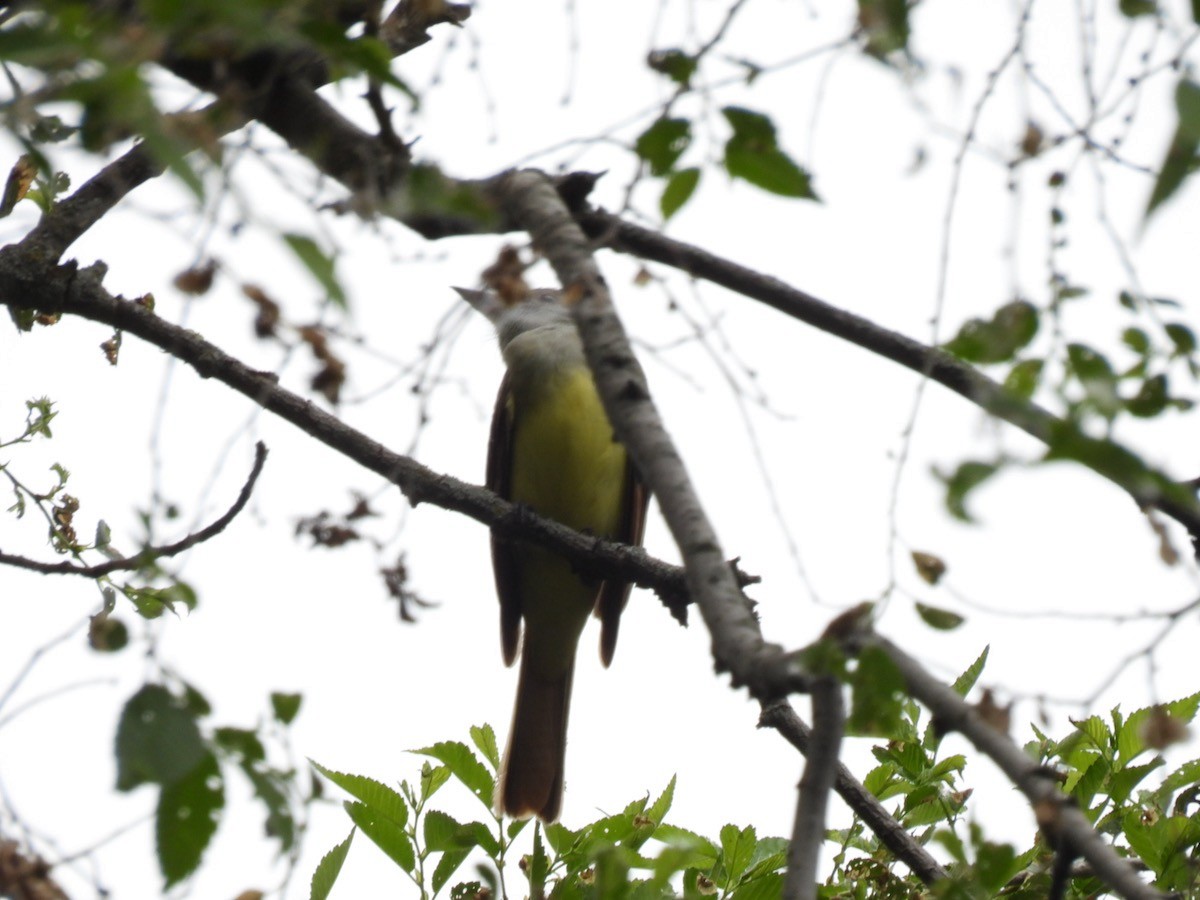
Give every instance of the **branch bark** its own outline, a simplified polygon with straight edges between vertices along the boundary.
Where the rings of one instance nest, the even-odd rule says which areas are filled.
[[[845,713],[842,682],[828,676],[815,679],[812,686],[813,720],[812,738],[803,775],[800,782],[798,802],[792,837],[787,854],[788,865],[782,896],[788,900],[816,900],[820,852],[825,842],[825,826],[829,795],[838,773],[840,748],[845,726]]]

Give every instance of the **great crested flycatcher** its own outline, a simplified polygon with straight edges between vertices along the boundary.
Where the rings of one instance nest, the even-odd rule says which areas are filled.
[[[518,302],[508,304],[496,292],[455,289],[494,324],[507,370],[498,395],[490,433],[486,484],[501,496],[577,530],[630,544],[641,543],[649,496],[623,446],[616,441],[584,356],[580,337],[558,290],[534,290]],[[515,817],[536,815],[548,823],[558,818],[562,801],[566,733],[577,643],[592,611],[601,620],[600,657],[606,667],[612,660],[620,619],[632,585],[624,582],[591,580],[577,575],[569,562],[544,549],[492,533],[492,558],[500,609],[502,653],[507,666],[513,663],[521,646],[521,666],[511,729],[497,787],[497,810]]]

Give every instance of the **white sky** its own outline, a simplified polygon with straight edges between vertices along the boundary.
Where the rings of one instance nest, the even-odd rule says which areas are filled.
[[[303,691],[305,701],[292,735],[294,756],[391,782],[416,777],[421,759],[403,753],[490,722],[505,735],[516,674],[501,667],[486,532],[475,523],[428,506],[406,511],[397,492],[227,390],[128,337],[115,369],[98,352],[104,329],[70,320],[25,336],[0,328],[0,437],[20,428],[26,399],[49,394],[59,409],[54,441],[4,452],[17,474],[43,485],[53,460],[71,469],[81,535],[108,520],[118,548],[133,549],[153,481],[184,510],[180,531],[225,509],[248,470],[254,439],[272,450],[252,505],[225,534],[179,561],[201,599],[195,614],[154,624],[158,659],[203,689],[216,707],[211,724],[247,726],[266,713],[268,691]],[[685,313],[672,310],[662,286],[634,287],[635,261],[602,253],[600,259],[666,419],[725,545],[764,581],[753,589],[768,637],[793,648],[809,643],[840,609],[880,594],[888,582],[889,502],[917,379],[910,372],[756,305],[652,266]],[[774,114],[783,146],[814,172],[823,205],[775,199],[707,170],[698,196],[667,230],[919,339],[930,339],[956,139],[1014,34],[1011,5],[930,0],[914,18],[915,49],[931,66],[912,86],[850,49],[763,77],[751,92],[726,86],[707,100],[712,117],[684,162],[710,162],[720,153],[719,106],[739,102]],[[951,522],[930,469],[1005,449],[1030,458],[1038,446],[933,384],[926,392],[899,495],[897,572],[902,588],[968,615],[965,627],[946,635],[921,625],[905,595],[888,603],[878,627],[948,678],[992,645],[985,681],[1006,696],[1076,699],[1090,694],[1124,654],[1150,638],[1158,623],[1084,623],[1035,615],[1177,608],[1197,592],[1195,567],[1164,568],[1151,530],[1120,491],[1071,465],[1007,472],[972,498],[980,526]],[[312,320],[321,304],[314,285],[273,236],[275,229],[309,232],[334,246],[364,349],[337,345],[351,366],[344,420],[400,451],[412,443],[417,415],[411,380],[392,381],[458,302],[448,285],[474,282],[502,242],[493,237],[425,244],[394,223],[310,218],[308,200],[335,197],[258,129],[252,143],[291,178],[290,193],[259,159],[237,164],[237,192],[206,220],[190,216],[188,197],[169,184],[150,184],[70,251],[83,262],[104,258],[110,291],[157,296],[158,310],[301,391],[314,367],[303,351],[284,362],[278,347],[254,343],[239,281],[260,283],[298,324]],[[656,6],[580,3],[572,25],[556,3],[521,9],[482,4],[461,33],[438,29],[431,44],[398,62],[397,71],[419,90],[441,73],[419,116],[397,120],[420,154],[460,176],[484,176],[519,161],[608,171],[594,200],[619,207],[632,168],[609,141],[530,155],[653,109],[668,88],[641,63],[650,47],[695,46],[687,22],[706,40],[725,4],[669,4],[652,39]],[[754,729],[757,707],[713,675],[702,625],[680,630],[648,593],[634,594],[611,671],[581,651],[568,747],[565,825],[576,825],[680,777],[671,821],[713,836],[723,823],[754,824],[760,834],[788,834],[801,761],[779,737]],[[983,114],[954,213],[941,336],[1020,293],[1046,303],[1050,171],[1072,171],[1062,199],[1071,238],[1057,265],[1095,293],[1065,311],[1065,334],[1111,348],[1127,319],[1114,298],[1129,283],[1100,224],[1092,165],[1072,145],[1021,167],[1018,204],[993,153],[1011,156],[1029,109],[1050,136],[1071,130],[1034,86],[1003,79]],[[112,658],[87,652],[81,633],[46,656],[0,716],[41,693],[84,682],[0,727],[0,779],[22,821],[72,854],[153,809],[152,790],[115,795],[112,738],[120,705],[156,669],[139,640]],[[463,313],[415,455],[434,469],[480,483],[492,397],[501,372],[488,325]],[[1108,217],[1134,255],[1145,292],[1185,303],[1173,316],[1193,320],[1195,283],[1189,255],[1200,227],[1194,190],[1179,197],[1137,238],[1150,178],[1120,167],[1108,168]],[[35,648],[95,610],[99,595],[89,583],[0,572],[0,694]],[[351,489],[376,496],[374,533],[406,553],[416,589],[439,605],[413,626],[400,624],[375,575],[380,559],[365,544],[334,553],[291,537],[297,517],[349,508]],[[227,814],[193,889],[196,897],[231,897],[247,887],[272,888],[281,876],[244,783],[229,777]],[[847,9],[768,2],[747,5],[722,51],[769,63],[839,39],[850,25]],[[1075,120],[1084,120],[1074,3],[1035,5],[1027,57]],[[1104,695],[1098,710],[1194,693],[1193,622],[1163,645],[1154,686],[1136,664]],[[1171,416],[1117,430],[1149,459],[1181,478],[1198,474],[1196,417]],[[149,821],[100,852],[102,882],[123,898],[157,894]],[[1033,821],[985,761],[967,767],[973,814],[993,836],[1028,841]],[[1145,91],[1124,152],[1140,164],[1156,165],[1169,139],[1172,74],[1158,74]],[[413,895],[403,878],[360,836],[334,896]],[[315,861],[350,829],[339,806],[316,809],[290,896],[304,896]],[[908,546],[940,554],[961,597],[1020,614],[1001,618],[966,609],[947,589],[923,587],[904,560]],[[212,293],[189,304],[171,285],[172,276],[207,253],[225,266]],[[722,366],[745,388],[748,366],[771,411],[746,403],[770,484],[766,484]],[[0,517],[0,548],[46,557],[41,524]],[[1101,6],[1096,72],[1106,72],[1126,27]],[[34,221],[30,203],[0,225],[0,241],[15,240]],[[657,516],[646,535],[650,553],[677,559]],[[773,492],[804,566],[802,579],[767,500]],[[844,758],[861,776],[871,766],[867,741],[850,741]],[[1052,734],[1064,735],[1079,707],[1049,705]],[[1143,25],[1123,47],[1129,72],[1151,32]],[[1013,717],[1022,741],[1038,705],[1022,698]],[[645,182],[633,194],[639,210],[654,211],[659,187]],[[366,124],[357,88],[329,91]],[[682,340],[709,315],[721,326],[702,343]],[[76,185],[93,171],[90,161],[63,156]],[[651,121],[646,117],[608,135],[627,142]],[[476,812],[446,790],[444,800],[459,817]],[[62,873],[75,896],[88,896],[87,882]],[[694,116],[702,101],[687,99],[676,112]],[[1101,136],[1119,130],[1119,114],[1099,126]],[[928,163],[908,172],[919,147]]]

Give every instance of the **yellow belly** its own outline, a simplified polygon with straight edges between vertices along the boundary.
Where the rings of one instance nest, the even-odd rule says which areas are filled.
[[[527,397],[516,397],[511,490],[512,499],[575,529],[607,537],[613,535],[619,527],[626,456],[624,448],[613,440],[612,430],[588,369],[582,367],[538,385]]]
[[[610,538],[619,529],[627,453],[622,445],[614,442],[612,430],[587,368],[578,368],[540,381],[530,390],[514,392],[511,499],[576,530]],[[537,547],[523,547],[518,562],[522,615],[525,621],[525,654],[530,655],[531,644],[536,645],[534,668],[548,675],[570,666],[575,644],[595,603],[598,584],[582,580],[565,560]]]

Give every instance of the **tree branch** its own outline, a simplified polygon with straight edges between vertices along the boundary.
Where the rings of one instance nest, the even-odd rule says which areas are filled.
[[[850,650],[859,652],[869,646],[882,650],[896,666],[906,681],[908,693],[927,707],[941,732],[958,731],[980,751],[992,759],[1029,801],[1038,824],[1054,846],[1071,848],[1090,865],[1092,872],[1116,892],[1129,900],[1164,900],[1167,896],[1143,882],[1130,862],[1119,855],[1093,828],[1071,798],[1061,791],[1052,775],[1042,768],[1007,736],[991,726],[953,690],[932,676],[913,658],[885,638],[874,634],[850,637]]]
[[[838,762],[835,768],[834,788],[851,809],[895,856],[909,868],[927,886],[947,877],[947,871],[909,833],[855,777],[844,765]],[[810,753],[813,732],[786,700],[763,704],[758,726],[773,728],[806,757]]]
[[[1041,406],[1019,398],[965,362],[940,349],[927,346],[768,276],[706,251],[632,224],[604,211],[583,209],[575,216],[588,236],[615,250],[671,266],[761,302],[781,312],[899,364],[946,387],[995,416],[1019,428],[1048,445],[1073,427]],[[1179,491],[1168,494],[1138,475],[1082,463],[1126,491],[1140,507],[1155,506],[1187,528],[1192,535],[1200,538],[1200,506],[1182,484]]]
[[[646,382],[611,303],[606,284],[591,255],[591,247],[551,181],[541,172],[527,170],[508,173],[498,178],[493,189],[501,209],[528,231],[536,248],[549,260],[574,306],[574,314],[598,388],[615,431],[630,452],[644,480],[654,495],[683,557],[689,593],[699,609],[710,634],[716,670],[730,672],[735,686],[745,686],[758,699],[772,699],[809,688],[809,677],[802,666],[777,645],[766,642],[729,569],[714,530],[690,482],[686,469],[652,402]]]
[[[0,551],[0,563],[26,569],[44,574],[70,574],[93,578],[99,578],[116,571],[140,569],[149,561],[172,557],[190,548],[206,541],[223,531],[242,510],[248,501],[265,462],[268,449],[260,440],[255,447],[255,459],[250,473],[233,505],[222,516],[206,527],[170,545],[145,547],[134,556],[112,559],[104,563],[88,566],[75,565],[69,562],[47,563]]]
[[[814,723],[812,739],[799,789],[798,803],[792,836],[787,855],[787,869],[782,896],[788,900],[816,900],[820,852],[825,842],[825,827],[829,795],[838,773],[840,747],[845,725],[845,713],[842,684],[837,678],[821,677],[814,680],[811,691]]]
[[[689,595],[683,570],[649,556],[645,551],[584,535],[502,499],[490,491],[435,472],[408,457],[393,452],[298,395],[280,387],[272,374],[256,371],[193,332],[166,321],[141,304],[110,295],[102,286],[103,265],[79,270],[72,261],[58,266],[38,265],[19,244],[0,248],[0,302],[14,309],[32,308],[81,316],[133,334],[193,367],[202,378],[214,378],[365,468],[398,485],[413,506],[426,502],[464,514],[501,533],[545,546],[568,559],[585,575],[614,576],[654,590],[677,619],[684,620]]]

